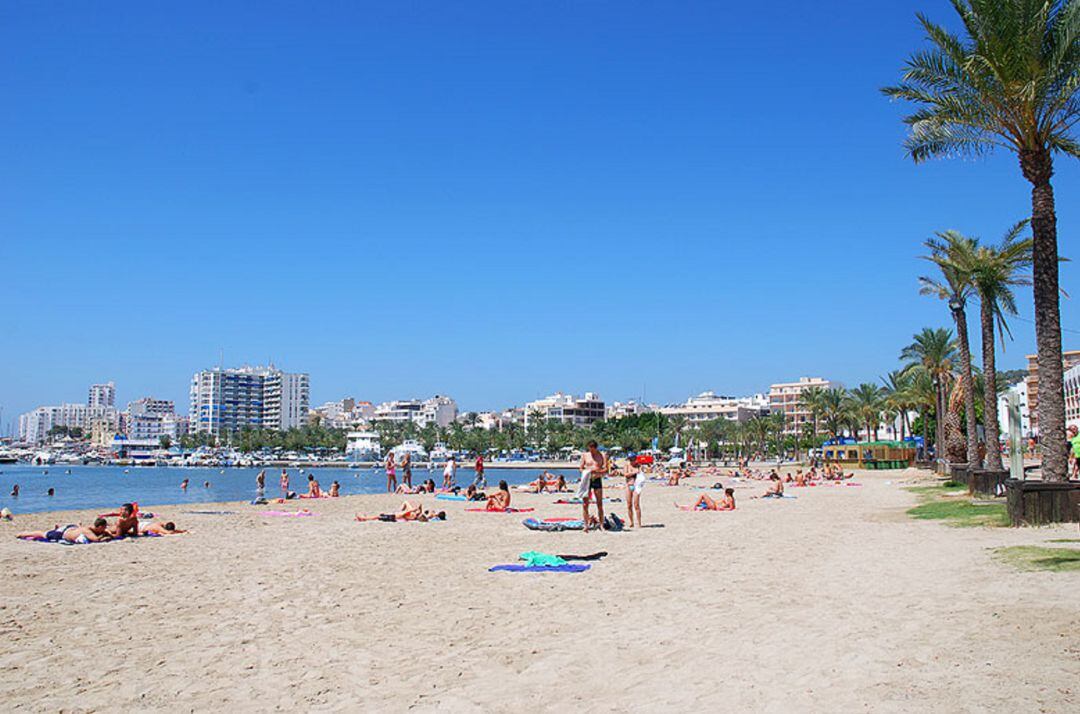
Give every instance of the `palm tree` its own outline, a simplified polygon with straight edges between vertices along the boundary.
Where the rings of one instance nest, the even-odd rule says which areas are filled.
[[[900,432],[900,441],[904,441],[907,415],[910,404],[908,391],[912,378],[911,374],[901,370],[893,370],[881,379],[884,386],[884,398],[886,408],[892,411],[899,418]]]
[[[936,424],[935,445],[938,458],[942,455],[942,447],[944,443],[943,418],[946,408],[946,394],[955,371],[956,347],[951,331],[944,328],[926,328],[913,336],[913,343],[901,350],[900,359],[908,364],[904,371],[919,369],[924,370],[931,378],[934,390],[934,411]]]
[[[950,230],[937,233],[937,238],[927,240],[925,244],[932,253],[924,258],[936,264],[942,274],[942,280],[925,276],[918,278],[921,285],[920,293],[934,296],[947,302],[956,324],[961,370],[961,387],[964,391],[966,432],[965,439],[967,464],[970,469],[981,468],[978,445],[974,390],[966,315],[966,302],[974,291],[968,267],[976,249],[974,240]]]
[[[928,436],[929,412],[936,408],[938,394],[934,379],[930,372],[920,365],[906,373],[911,378],[906,390],[906,397],[910,405],[919,410],[922,423],[922,434],[924,449],[924,457],[929,445]]]
[[[883,389],[875,384],[869,383],[864,383],[849,392],[854,413],[861,419],[866,429],[866,437],[869,442],[873,431],[873,440],[877,440],[877,431],[880,421],[883,403]]]
[[[1005,314],[1015,315],[1017,311],[1012,286],[1030,284],[1030,277],[1017,274],[1032,264],[1032,239],[1017,240],[1029,223],[1025,220],[1014,225],[997,245],[979,246],[972,258],[973,262],[969,267],[973,285],[980,298],[980,316],[982,340],[983,370],[985,382],[983,410],[987,449],[987,470],[1002,470],[999,444],[1000,436],[997,406],[998,393],[996,371],[995,340],[995,322],[1003,341],[1008,331]]]
[[[913,102],[918,108],[904,120],[910,129],[904,147],[915,162],[955,155],[977,156],[1001,146],[1017,154],[1022,175],[1032,185],[1033,285],[1039,376],[1038,420],[1043,451],[1043,478],[1056,481],[1065,478],[1067,469],[1059,292],[1057,230],[1054,192],[1051,183],[1054,153],[1080,158],[1080,143],[1071,134],[1080,117],[1080,0],[951,0],[965,28],[961,37],[919,15],[919,20],[932,46],[909,57],[900,85],[882,89],[887,96]]]
[[[844,426],[847,422],[850,414],[850,402],[846,390],[840,387],[826,389],[822,397],[822,413],[826,428],[834,441],[839,437]]]
[[[818,433],[818,421],[822,411],[823,401],[825,391],[824,387],[815,385],[808,387],[802,391],[799,397],[803,407],[810,414],[813,425],[813,438],[816,443]]]

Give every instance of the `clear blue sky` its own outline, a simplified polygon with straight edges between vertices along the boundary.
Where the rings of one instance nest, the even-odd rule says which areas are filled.
[[[349,395],[373,400],[448,392],[466,409],[508,406],[559,389],[671,402],[708,388],[739,395],[811,373],[855,384],[894,368],[899,349],[923,326],[947,324],[944,306],[916,295],[921,241],[936,229],[953,228],[992,239],[1028,211],[1028,190],[1010,155],[914,166],[902,156],[901,108],[878,94],[922,40],[913,16],[919,10],[952,22],[946,1],[809,3],[793,0],[758,4],[639,2],[185,2],[6,2],[0,10],[0,249],[4,347],[0,355],[0,398],[5,420],[38,404],[83,400],[89,382],[113,379],[122,402],[147,394],[177,399],[185,410],[191,372],[217,363],[274,362],[312,375],[313,402]],[[1078,162],[1059,161],[1056,179],[1062,252],[1069,255],[1080,219]],[[1034,345],[1032,325],[1017,319],[1001,368],[1020,367]],[[1079,294],[1075,263],[1062,268],[1062,287]],[[1073,302],[1064,301],[1065,328],[1080,329]],[[1031,320],[1030,296],[1023,297],[1022,318]]]

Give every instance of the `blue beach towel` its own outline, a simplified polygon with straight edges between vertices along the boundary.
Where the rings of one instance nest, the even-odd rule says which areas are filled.
[[[489,568],[489,572],[503,571],[510,572],[558,572],[577,573],[587,571],[592,566],[585,564],[578,564],[568,563],[568,564],[552,566],[532,566],[517,564],[511,564],[497,565]]]
[[[445,493],[441,493],[436,495],[436,500],[457,501],[467,501],[467,498],[463,495],[451,494]]]

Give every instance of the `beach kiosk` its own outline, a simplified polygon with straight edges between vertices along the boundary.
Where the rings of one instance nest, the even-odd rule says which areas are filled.
[[[873,441],[858,443],[827,444],[822,448],[825,461],[862,469],[902,469],[913,465],[916,458],[917,451],[913,443],[897,441]]]

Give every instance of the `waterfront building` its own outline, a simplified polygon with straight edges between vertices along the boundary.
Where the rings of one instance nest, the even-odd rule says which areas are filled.
[[[198,372],[193,376],[190,391],[191,406],[190,429],[195,433],[208,433],[217,436],[246,428],[280,430],[298,427],[306,423],[309,406],[310,381],[307,373],[286,373],[271,365],[267,367],[243,367],[236,369],[215,368]]]
[[[323,427],[335,429],[346,429],[369,420],[374,415],[374,407],[370,401],[359,401],[351,397],[348,397],[338,401],[327,402],[320,406],[312,408],[309,413],[309,417],[312,422],[317,421]]]
[[[526,404],[524,408],[524,425],[528,430],[530,421],[538,416],[542,419],[549,421],[558,421],[584,427],[605,418],[605,403],[596,393],[586,392],[584,396],[580,398],[558,392],[553,395]]]
[[[49,431],[55,427],[76,428],[81,429],[84,433],[89,434],[95,421],[100,420],[114,431],[119,427],[119,415],[114,407],[97,406],[75,403],[69,403],[56,406],[43,406],[22,415],[19,419],[19,435],[20,441],[37,444],[47,440]]]
[[[1031,434],[1037,436],[1039,432],[1038,418],[1037,416],[1039,379],[1038,374],[1038,355],[1028,355],[1027,393],[1030,419]],[[1067,371],[1080,364],[1080,350],[1063,351],[1062,357],[1063,369]]]
[[[447,427],[458,417],[458,409],[456,403],[451,397],[437,395],[427,400],[414,399],[389,401],[380,404],[374,408],[371,420],[378,422],[400,423],[411,422],[421,427],[431,424],[441,427]]]
[[[95,384],[90,386],[88,394],[87,406],[106,408],[115,407],[115,385],[112,381],[101,384]]]
[[[381,447],[379,434],[372,431],[355,431],[347,433],[345,454],[347,459],[354,462],[367,461],[378,461],[381,457]]]
[[[682,404],[664,406],[659,409],[660,413],[670,417],[680,416],[692,423],[699,423],[719,419],[737,422],[744,422],[756,416],[762,416],[769,413],[770,402],[763,393],[739,398],[727,396],[719,396],[710,390],[689,398]]]
[[[1065,371],[1064,376],[1065,416],[1067,426],[1073,425],[1080,428],[1080,363],[1071,367]]]
[[[784,434],[793,435],[802,433],[806,424],[812,424],[812,418],[801,397],[803,392],[812,387],[818,387],[827,389],[843,386],[838,383],[827,380],[820,377],[801,377],[797,382],[777,383],[770,386],[769,397],[769,409],[771,413],[782,413],[785,418]]]
[[[175,403],[171,400],[156,399],[148,396],[136,400],[129,403],[126,412],[130,415],[136,415],[151,414],[163,416],[175,415]]]

